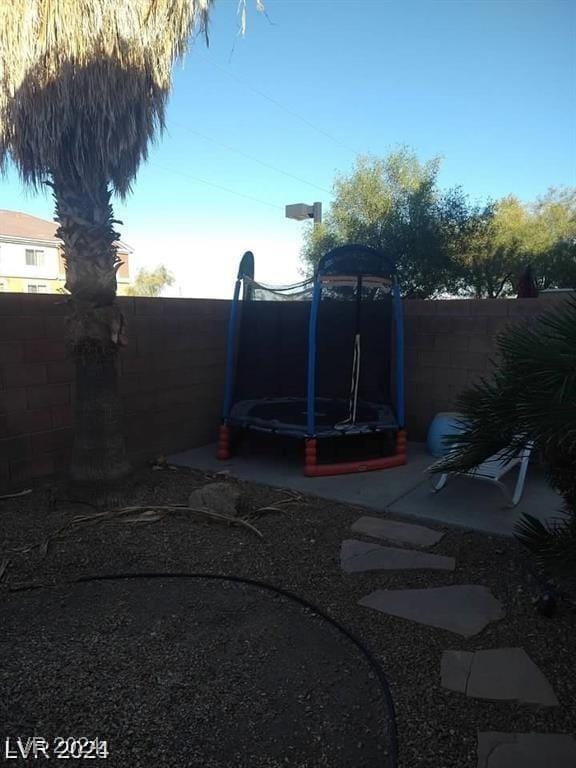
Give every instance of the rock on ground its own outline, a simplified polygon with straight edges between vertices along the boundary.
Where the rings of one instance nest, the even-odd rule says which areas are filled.
[[[188,504],[190,508],[203,508],[216,513],[228,516],[237,516],[241,495],[240,489],[229,483],[221,482],[206,485],[192,492],[189,497]]]

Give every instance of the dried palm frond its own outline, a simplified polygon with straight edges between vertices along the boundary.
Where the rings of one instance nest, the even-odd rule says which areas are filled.
[[[260,517],[267,513],[282,513],[286,511],[286,507],[296,504],[300,506],[305,503],[304,498],[302,495],[290,490],[286,490],[285,492],[287,498],[280,499],[269,504],[257,508],[251,513],[251,517],[256,518]]]
[[[576,572],[576,516],[566,516],[562,518],[554,519],[545,524],[534,516],[524,513],[523,517],[515,525],[515,535],[522,544],[535,555],[537,562],[546,569],[552,567],[555,572],[560,574]]]
[[[146,158],[148,144],[162,130],[173,62],[185,53],[190,38],[194,32],[206,32],[212,0],[12,0],[0,3],[0,169],[10,155],[24,181],[38,187],[48,175],[79,179],[107,178],[121,196],[127,193],[141,160]]]
[[[53,531],[37,542],[22,547],[18,547],[7,550],[7,555],[23,555],[36,552],[39,560],[43,560],[47,555],[51,544],[68,534],[85,527],[107,523],[138,524],[159,522],[170,514],[182,513],[188,516],[198,515],[214,522],[234,527],[241,527],[253,533],[260,539],[264,538],[260,530],[243,518],[229,516],[215,512],[204,507],[192,508],[187,505],[161,505],[152,504],[125,507],[99,511],[92,514],[75,516],[68,523]],[[8,556],[3,555],[0,561],[0,582],[2,582],[12,562]]]
[[[0,562],[0,582],[3,580],[10,566],[10,560],[6,557],[4,557]]]
[[[0,500],[4,500],[11,499],[28,495],[32,493],[32,489],[27,489],[19,492],[2,495],[0,496]]]

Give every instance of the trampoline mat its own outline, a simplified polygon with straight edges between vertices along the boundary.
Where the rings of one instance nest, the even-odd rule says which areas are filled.
[[[286,397],[288,398],[267,398],[252,400],[245,400],[235,403],[231,410],[228,421],[231,425],[301,437],[307,434],[306,398]],[[354,424],[347,423],[349,415],[349,401],[344,399],[328,398],[316,398],[315,427],[317,437],[331,437],[348,434],[362,434],[397,429],[397,424],[393,411],[389,406],[371,403],[359,400],[357,404],[356,420]]]
[[[75,584],[4,596],[0,610],[2,616],[0,690],[2,732],[5,737],[41,736],[50,743],[57,736],[107,740],[108,758],[97,762],[119,767],[270,768],[351,768],[391,766],[388,754],[391,714],[370,666],[360,651],[330,624],[292,600],[246,584],[195,579],[161,577]]]

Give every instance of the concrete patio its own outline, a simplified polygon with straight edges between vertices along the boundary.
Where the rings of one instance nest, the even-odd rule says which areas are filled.
[[[387,512],[392,515],[442,523],[500,535],[512,536],[515,523],[524,512],[544,521],[559,516],[562,504],[559,496],[548,487],[542,469],[535,463],[530,465],[522,499],[515,509],[505,508],[503,495],[489,483],[461,478],[453,478],[440,493],[433,493],[425,470],[435,460],[428,454],[424,443],[409,443],[409,463],[405,466],[393,469],[357,474],[318,478],[308,478],[303,475],[302,465],[293,458],[260,454],[241,454],[226,462],[216,460],[216,445],[205,446],[169,456],[169,462],[205,471],[227,471],[236,478],[277,487],[283,487],[332,500],[365,507],[380,512]],[[515,479],[515,471],[506,480],[511,484]]]

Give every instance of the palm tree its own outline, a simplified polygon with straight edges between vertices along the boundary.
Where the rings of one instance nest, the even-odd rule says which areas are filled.
[[[457,406],[467,424],[464,432],[450,439],[455,450],[434,471],[467,471],[508,445],[511,453],[532,440],[540,450],[550,483],[563,497],[566,516],[546,526],[533,517],[526,514],[516,528],[517,536],[544,564],[576,573],[576,299],[572,298],[530,322],[510,327],[498,337],[499,360],[492,380],[484,380],[461,395]]]
[[[162,131],[173,62],[184,54],[192,32],[205,31],[213,0],[11,0],[0,3],[0,170],[4,170],[10,158],[24,183],[34,188],[49,184],[54,195],[58,235],[63,243],[69,304],[67,342],[76,369],[75,432],[70,474],[75,484],[101,490],[121,485],[130,471],[121,424],[121,409],[117,383],[117,356],[126,339],[124,321],[116,302],[116,274],[120,264],[114,243],[118,238],[111,202],[112,192],[123,198],[129,191],[141,162],[146,158],[149,144]]]

